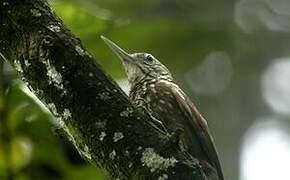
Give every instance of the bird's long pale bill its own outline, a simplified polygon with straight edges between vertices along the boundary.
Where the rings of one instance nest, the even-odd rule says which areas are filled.
[[[123,49],[118,46],[113,42],[107,38],[103,36],[100,37],[104,40],[104,41],[112,50],[121,60],[125,61],[134,62],[134,58],[132,58],[132,56],[128,53],[123,50]]]

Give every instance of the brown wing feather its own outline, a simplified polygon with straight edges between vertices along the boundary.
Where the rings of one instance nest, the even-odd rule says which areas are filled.
[[[198,137],[198,141],[200,142],[202,149],[203,150],[210,161],[210,165],[211,164],[216,168],[219,175],[220,180],[224,180],[222,169],[220,163],[216,149],[206,121],[198,111],[194,104],[193,103],[187,95],[176,85],[172,83],[166,82],[162,82],[166,85],[164,86],[169,86],[169,88],[171,92],[175,98],[178,103],[180,108],[183,112],[183,113],[187,115],[187,120],[192,127],[195,131],[195,135]]]

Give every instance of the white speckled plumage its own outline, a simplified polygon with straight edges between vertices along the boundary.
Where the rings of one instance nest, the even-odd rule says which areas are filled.
[[[129,96],[132,102],[137,106],[145,110],[151,117],[154,124],[164,130],[168,133],[173,134],[177,132],[181,132],[179,139],[180,149],[188,152],[193,156],[198,158],[204,172],[209,180],[224,180],[222,171],[217,152],[207,125],[206,121],[199,112],[188,96],[184,93],[174,81],[168,69],[154,57],[147,53],[139,53],[129,54],[108,39],[102,37],[103,39],[108,45],[118,56],[121,60],[126,71],[130,85],[131,86]]]

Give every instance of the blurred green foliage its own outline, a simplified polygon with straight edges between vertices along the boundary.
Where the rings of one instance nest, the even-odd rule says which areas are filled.
[[[13,179],[65,179],[69,180],[74,179],[79,179],[83,177],[87,179],[102,179],[103,175],[96,168],[86,164],[79,156],[75,149],[69,144],[65,138],[57,134],[58,128],[51,125],[51,115],[47,113],[26,94],[24,93],[22,83],[15,81],[6,81],[8,86],[6,86],[6,92],[1,94],[1,102],[5,104],[5,106],[1,106],[1,112],[6,112],[6,119],[1,119],[0,155],[0,179],[7,177],[8,175],[13,177]]]
[[[230,49],[232,43],[227,29],[225,25],[217,26],[205,23],[197,23],[183,17],[174,17],[157,14],[155,14],[163,9],[159,7],[158,1],[148,0],[133,1],[129,0],[120,2],[112,0],[104,1],[93,1],[88,0],[80,1],[56,1],[53,6],[57,13],[72,32],[81,38],[87,48],[98,60],[102,65],[113,77],[117,78],[124,77],[124,73],[119,61],[115,56],[105,45],[100,38],[100,35],[104,35],[116,42],[122,47],[130,52],[140,52],[145,51],[153,54],[171,69],[175,72],[181,72],[187,70],[200,61],[207,54],[213,50],[221,50]],[[180,61],[186,62],[188,63],[180,63]],[[155,8],[156,13],[152,12]],[[167,52],[174,52],[169,54]]]

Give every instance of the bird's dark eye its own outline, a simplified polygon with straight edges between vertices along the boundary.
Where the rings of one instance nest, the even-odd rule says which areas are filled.
[[[147,55],[146,57],[147,61],[152,62],[153,62],[154,58],[152,55]]]

